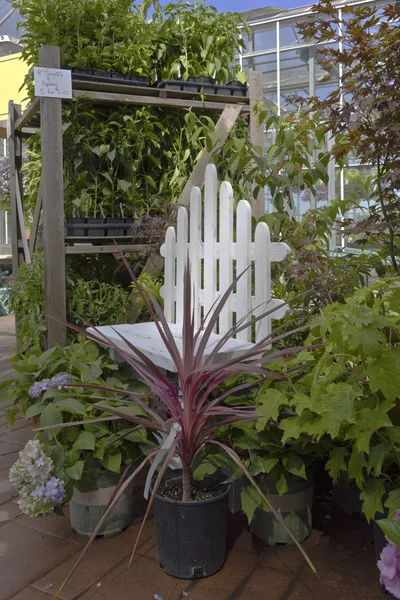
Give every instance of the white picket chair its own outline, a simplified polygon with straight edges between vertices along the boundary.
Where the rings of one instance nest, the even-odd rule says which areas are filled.
[[[219,340],[219,335],[228,332],[233,323],[247,316],[250,320],[252,314],[256,316],[274,307],[273,319],[282,319],[289,308],[280,300],[271,297],[271,263],[282,261],[290,252],[289,245],[279,242],[271,242],[269,229],[266,223],[258,223],[252,242],[251,207],[247,201],[240,199],[236,212],[236,241],[234,241],[234,205],[232,188],[229,182],[223,182],[220,187],[218,204],[217,175],[215,165],[209,164],[206,170],[203,203],[201,189],[193,187],[190,198],[190,220],[185,206],[179,208],[176,232],[174,227],[168,227],[161,253],[165,260],[165,275],[162,293],[164,300],[164,312],[179,347],[181,346],[183,305],[183,276],[188,254],[189,255],[194,296],[193,300],[196,326],[200,325],[202,317],[207,314],[218,296],[224,293],[233,281],[234,273],[239,274],[252,265],[236,284],[236,292],[232,294],[223,309],[206,351],[206,355]],[[99,327],[99,331],[111,339],[121,349],[128,350],[127,346],[118,334],[119,332],[161,367],[173,371],[175,367],[153,322]],[[238,333],[237,339],[231,339],[219,355],[219,360],[226,360],[252,346],[251,331],[250,327]],[[271,317],[267,316],[256,324],[256,342],[271,332]]]

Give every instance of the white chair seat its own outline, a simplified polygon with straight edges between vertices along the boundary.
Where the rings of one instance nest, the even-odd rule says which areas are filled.
[[[174,372],[176,371],[175,366],[154,322],[147,323],[129,324],[124,324],[112,326],[102,326],[95,329],[89,328],[89,332],[95,335],[99,332],[104,335],[109,339],[121,350],[131,352],[131,350],[126,342],[120,337],[119,333],[148,357],[159,367]],[[254,344],[244,341],[231,338],[224,345],[223,351],[218,354],[215,362],[224,362],[238,356],[244,352],[252,348]],[[179,352],[182,353],[182,326],[170,323],[169,326],[176,342]],[[222,337],[216,334],[211,334],[210,338],[205,350],[204,356],[207,357]]]

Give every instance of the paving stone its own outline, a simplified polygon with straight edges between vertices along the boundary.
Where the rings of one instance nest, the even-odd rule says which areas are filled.
[[[45,517],[36,518],[24,517],[19,520],[19,524],[51,535],[65,539],[71,538],[71,536],[75,533],[70,524],[69,509],[67,506],[64,510],[65,516],[50,515]]]
[[[268,600],[286,600],[286,594],[288,593],[295,578],[294,574],[284,573],[278,574],[263,567],[258,567],[245,581],[231,596],[228,596],[229,600],[233,600],[245,598],[268,598]]]
[[[182,592],[188,588],[188,582],[170,577],[151,560],[144,557],[136,557],[129,569],[127,559],[122,562],[79,598],[79,600],[152,600],[156,594],[165,600],[179,599],[184,598]],[[214,596],[204,597],[204,600],[214,600]],[[200,600],[200,597],[194,597],[193,600]],[[191,596],[186,596],[190,600]]]
[[[10,600],[50,600],[50,596],[46,594],[31,587],[28,587],[23,590],[16,595],[11,598]]]
[[[130,557],[140,524],[136,523],[117,536],[110,538],[97,538],[89,549],[81,564],[59,596],[60,600],[72,600],[87,590],[100,579],[104,578],[109,571],[126,557]],[[64,581],[77,559],[77,555],[63,563],[51,572],[47,573],[44,577],[32,584],[35,589],[45,590],[50,588],[55,592]],[[142,541],[139,545],[138,552],[153,534],[153,529],[145,525]],[[158,570],[158,563],[154,563],[154,571]]]
[[[1,439],[0,444],[0,456],[5,456],[12,453],[18,452],[21,450],[21,446],[18,445],[14,443],[12,443],[8,441],[3,441],[4,437],[4,435]]]
[[[35,434],[33,431],[33,426],[25,421],[26,424],[25,427],[16,429],[16,430],[8,432],[2,436],[1,441],[6,442],[12,443],[19,446],[21,450],[25,446],[27,441],[33,438]]]
[[[17,522],[11,522],[0,528],[0,550],[2,575],[0,589],[0,600],[8,600],[28,586],[36,579],[43,576],[46,572],[53,569],[60,563],[79,550],[78,546],[65,540],[44,534],[27,527],[20,526]]]
[[[10,468],[7,468],[0,471],[0,480],[8,480],[9,476],[9,472]]]
[[[17,518],[20,514],[20,510],[17,504],[13,503],[10,503],[12,502],[0,505],[0,522],[2,523]]]
[[[19,495],[18,494],[14,488],[12,486],[7,480],[0,480],[0,505],[1,505],[8,502],[14,498],[15,498]]]
[[[2,471],[11,467],[19,457],[19,450],[16,451],[2,456],[0,456],[0,471]]]

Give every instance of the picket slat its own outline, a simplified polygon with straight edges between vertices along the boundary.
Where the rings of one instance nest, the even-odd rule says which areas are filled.
[[[252,217],[250,204],[242,199],[238,204],[236,218],[236,234],[237,238],[236,245],[237,252],[236,265],[236,276],[241,275],[236,285],[236,316],[237,322],[245,317],[245,322],[251,320],[251,298],[252,268],[247,268],[251,263],[250,249],[251,239],[251,219]],[[237,338],[242,340],[251,341],[251,328],[247,328],[238,333]]]
[[[217,175],[215,165],[209,164],[206,169],[204,190],[204,316],[208,314],[216,298],[217,290],[217,268],[216,259],[217,227]]]
[[[190,196],[190,236],[189,253],[191,269],[193,302],[195,326],[198,328],[201,322],[201,306],[199,298],[201,287],[201,267],[202,263],[201,258],[203,253],[202,238],[202,205],[201,190],[197,187],[193,187]]]
[[[230,182],[222,182],[220,190],[220,208],[219,231],[219,246],[225,250],[219,255],[219,295],[223,295],[232,283],[233,279],[233,260],[232,256],[233,238],[233,191]],[[218,332],[222,334],[226,333],[232,326],[232,294],[224,306],[220,315]]]
[[[175,322],[175,302],[176,292],[175,269],[176,237],[174,227],[168,227],[166,234],[164,251],[165,251],[164,283],[163,289],[164,305],[164,311],[167,321],[173,323]]]
[[[188,256],[188,216],[187,211],[184,207],[180,207],[178,212],[177,225],[176,259],[176,316],[175,323],[183,323],[184,284],[184,274]]]

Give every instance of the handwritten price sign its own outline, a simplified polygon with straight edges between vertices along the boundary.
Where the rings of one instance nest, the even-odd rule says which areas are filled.
[[[39,67],[34,67],[34,74],[35,96],[40,97],[57,98],[72,99],[72,92],[71,71],[69,70],[58,69]]]

